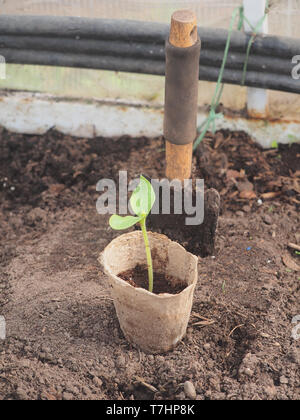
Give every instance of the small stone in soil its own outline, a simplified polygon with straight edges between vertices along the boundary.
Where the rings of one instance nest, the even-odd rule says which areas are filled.
[[[245,368],[244,372],[247,376],[252,377],[254,374],[253,370],[252,370],[249,368]]]
[[[73,394],[66,392],[65,391],[62,395],[62,399],[64,400],[68,400],[66,401],[70,400],[74,399],[74,398]]]
[[[188,381],[187,380],[184,384],[184,392],[187,398],[191,399],[195,399],[196,397],[196,391],[194,386],[192,382]]]
[[[263,220],[266,224],[271,225],[272,223],[272,218],[268,215],[264,215]]]
[[[281,376],[280,379],[280,383],[283,384],[288,384],[289,381],[288,380],[285,376]]]
[[[93,381],[94,385],[100,388],[102,385],[102,380],[99,378],[95,376],[93,379]]]

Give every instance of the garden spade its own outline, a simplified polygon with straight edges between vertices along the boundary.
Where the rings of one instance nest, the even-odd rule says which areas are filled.
[[[172,15],[169,38],[166,42],[166,68],[165,91],[164,135],[166,147],[166,176],[169,181],[179,180],[182,187],[185,181],[191,177],[193,143],[197,136],[197,117],[198,95],[199,64],[201,44],[198,34],[195,13],[189,10],[179,10]],[[212,255],[214,251],[215,238],[220,206],[220,197],[218,192],[212,188],[206,191],[201,204],[204,210],[204,218],[201,224],[193,225],[186,225],[186,219],[192,214],[185,214],[184,194],[182,194],[182,211],[180,215],[174,207],[174,196],[176,188],[172,188],[170,199],[171,206],[170,214],[163,214],[162,202],[164,198],[162,188],[156,198],[159,202],[159,214],[150,214],[148,223],[152,230],[156,230],[167,235],[172,239],[184,244],[187,249],[202,256]],[[195,199],[197,193],[195,187],[192,187],[192,195]]]

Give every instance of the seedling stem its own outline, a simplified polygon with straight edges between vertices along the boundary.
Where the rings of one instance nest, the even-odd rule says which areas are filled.
[[[145,244],[146,255],[147,259],[148,272],[149,286],[149,291],[153,293],[153,272],[152,259],[148,236],[146,228],[146,215],[140,222],[140,224]]]

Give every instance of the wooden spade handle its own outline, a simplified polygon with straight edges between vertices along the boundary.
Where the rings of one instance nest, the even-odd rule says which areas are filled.
[[[171,22],[169,41],[173,46],[184,48],[190,47],[197,42],[197,21],[195,13],[189,10],[179,10],[172,15]],[[193,143],[191,143],[184,145],[176,145],[166,140],[166,177],[169,179],[177,179],[182,180],[190,178],[191,174]],[[189,77],[188,73],[186,77]]]
[[[197,42],[197,21],[195,13],[189,10],[180,10],[175,12],[174,12],[171,18],[171,25],[170,29],[169,42],[173,45],[180,48],[185,48],[189,47],[193,45]]]

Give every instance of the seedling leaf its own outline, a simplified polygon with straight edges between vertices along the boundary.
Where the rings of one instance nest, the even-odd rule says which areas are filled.
[[[149,213],[155,201],[155,193],[151,184],[144,176],[140,176],[140,182],[136,189],[134,190],[130,199],[130,204],[133,211],[137,216],[141,216],[146,217]]]
[[[123,230],[131,227],[141,220],[141,217],[127,216],[123,217],[118,215],[112,215],[109,220],[109,223],[111,227],[115,230]]]

